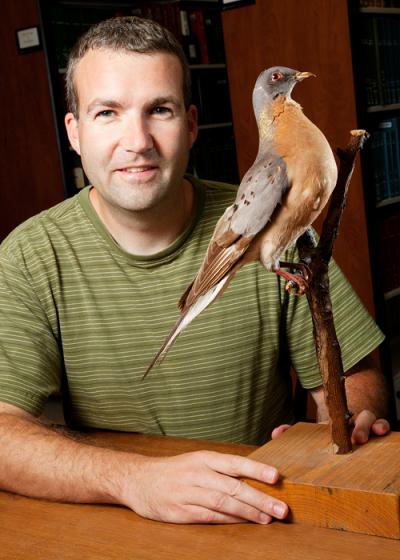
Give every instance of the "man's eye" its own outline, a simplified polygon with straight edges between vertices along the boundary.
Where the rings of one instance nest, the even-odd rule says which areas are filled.
[[[165,116],[172,114],[172,110],[170,108],[163,106],[156,106],[158,107],[154,107],[151,112],[156,115]]]
[[[96,117],[108,117],[112,116],[114,112],[111,110],[102,110],[96,114]]]

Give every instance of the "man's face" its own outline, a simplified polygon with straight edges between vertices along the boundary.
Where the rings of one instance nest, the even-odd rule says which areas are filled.
[[[80,61],[75,72],[75,83],[79,100],[79,118],[75,119],[70,112],[65,119],[68,134],[72,147],[81,155],[84,171],[105,205],[124,210],[141,211],[159,207],[167,200],[181,195],[182,179],[187,164],[189,151],[197,135],[197,114],[193,105],[187,112],[184,106],[182,83],[182,71],[179,60],[174,56],[166,53],[142,54],[108,50],[90,50]]]

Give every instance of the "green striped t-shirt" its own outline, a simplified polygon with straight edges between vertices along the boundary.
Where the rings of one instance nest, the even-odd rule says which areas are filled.
[[[177,302],[199,268],[217,219],[235,196],[235,187],[212,182],[200,182],[191,177],[195,192],[193,220],[186,231],[166,250],[148,257],[133,256],[121,249],[105,229],[88,200],[88,187],[74,197],[32,218],[17,228],[3,243],[0,250],[0,399],[39,416],[49,395],[62,389],[67,420],[74,428],[87,427],[256,443],[265,442],[274,426],[293,420],[289,367],[293,365],[304,387],[312,388],[322,384],[315,358],[311,322],[306,298],[287,294],[282,281],[257,263],[245,266],[235,277],[224,293],[180,335],[162,363],[142,381],[145,370],[178,316]],[[337,267],[331,264],[331,286],[335,321],[346,370],[381,343],[382,335]],[[293,261],[293,249],[283,258]]]

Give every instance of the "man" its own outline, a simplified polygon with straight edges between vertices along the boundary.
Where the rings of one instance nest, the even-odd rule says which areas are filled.
[[[147,457],[86,445],[55,432],[37,421],[49,394],[62,388],[66,418],[73,427],[99,428],[259,443],[284,429],[283,423],[293,421],[288,370],[292,362],[303,385],[312,391],[322,421],[326,416],[305,298],[288,297],[278,278],[251,264],[238,274],[222,298],[187,329],[161,365],[142,382],[144,370],[177,315],[176,302],[198,268],[217,219],[235,194],[231,187],[184,177],[188,154],[197,134],[197,110],[190,104],[188,72],[180,47],[169,33],[153,23],[133,17],[106,21],[89,31],[72,52],[67,75],[67,87],[70,109],[65,121],[71,145],[79,153],[92,187],[21,225],[2,245],[0,292],[0,487],[30,496],[78,502],[104,502],[124,504],[143,516],[166,521],[227,523],[248,520],[262,524],[287,515],[287,505],[250,487],[238,479],[243,476],[273,484],[279,476],[275,469],[244,458],[208,452],[193,453],[165,459]],[[371,431],[381,436],[389,430],[386,420],[376,420],[385,413],[384,386],[380,374],[370,366],[368,355],[383,339],[336,267],[332,267],[333,298],[345,365],[350,374],[347,383],[350,406],[355,415],[354,441],[365,441]]]

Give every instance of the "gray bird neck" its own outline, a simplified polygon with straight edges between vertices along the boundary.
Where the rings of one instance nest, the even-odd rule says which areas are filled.
[[[271,96],[267,94],[263,88],[261,86],[254,88],[253,95],[253,108],[255,116],[257,123],[259,123],[260,119],[261,112],[271,113],[272,105],[273,100]]]

